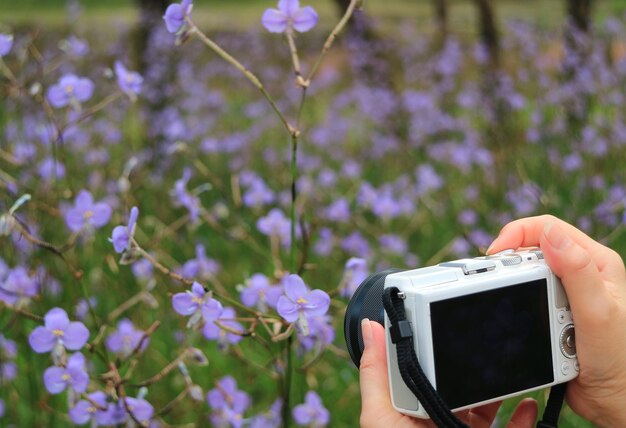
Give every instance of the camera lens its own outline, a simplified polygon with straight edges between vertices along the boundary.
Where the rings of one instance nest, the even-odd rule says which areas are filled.
[[[371,275],[360,284],[350,301],[346,310],[344,321],[344,334],[348,351],[355,365],[359,367],[361,358],[363,351],[363,343],[361,329],[361,321],[366,318],[384,324],[384,311],[382,298],[385,280],[388,274],[404,271],[400,269],[388,269]]]

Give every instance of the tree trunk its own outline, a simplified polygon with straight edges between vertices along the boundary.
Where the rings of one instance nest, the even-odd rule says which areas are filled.
[[[580,72],[585,66],[590,56],[591,42],[590,35],[591,31],[591,18],[592,0],[566,0],[566,8],[567,16],[564,28],[564,48],[565,52],[562,69],[564,82],[576,89],[582,87],[576,83],[580,77]],[[593,95],[580,90],[565,104],[565,108],[570,126],[574,128],[583,126],[587,119]]]
[[[493,70],[498,69],[500,61],[499,42],[499,34],[496,22],[495,15],[493,8],[492,0],[474,0],[475,3],[478,10],[479,20],[479,27],[480,39],[488,51],[489,57],[489,64]]]
[[[142,73],[147,67],[145,56],[144,54],[148,46],[148,42],[154,29],[160,25],[164,25],[162,18],[166,9],[171,2],[170,0],[137,0],[137,4],[139,8],[139,20],[134,39],[134,57],[135,67]]]
[[[590,28],[591,7],[592,1],[590,0],[567,0],[567,14],[572,23],[578,30],[583,32],[588,33]]]
[[[436,44],[440,47],[444,46],[447,38],[448,32],[448,0],[433,0],[434,11],[435,13],[436,37],[435,35]]]

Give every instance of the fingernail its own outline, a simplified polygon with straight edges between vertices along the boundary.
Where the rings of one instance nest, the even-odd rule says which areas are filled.
[[[544,234],[549,244],[556,249],[563,249],[567,247],[570,242],[569,238],[559,226],[554,223],[548,223],[544,228]]]
[[[485,253],[487,255],[489,255],[491,251],[494,246],[495,242],[495,239],[493,243],[492,241],[492,243],[487,249]]]
[[[361,323],[361,329],[364,346],[364,348],[367,348],[368,346],[372,341],[372,330],[370,320],[366,318],[364,318]]]

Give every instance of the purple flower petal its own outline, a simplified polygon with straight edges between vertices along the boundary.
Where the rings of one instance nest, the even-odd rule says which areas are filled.
[[[74,407],[69,410],[69,416],[73,423],[79,425],[83,425],[87,423],[91,419],[93,414],[96,412],[96,408],[89,401],[85,400],[80,400]]]
[[[318,20],[318,14],[311,6],[307,6],[301,9],[300,9],[292,15],[292,20],[294,29],[299,32],[306,32],[313,28],[317,24]]]
[[[116,252],[120,254],[127,248],[129,241],[129,237],[127,231],[127,227],[123,226],[117,226],[113,229],[111,241],[113,245]]]
[[[221,331],[220,327],[215,324],[214,321],[209,321],[211,322],[206,322],[203,328],[202,332],[205,338],[209,339],[210,340],[216,340],[220,338],[220,335]]]
[[[132,234],[134,228],[137,220],[138,219],[139,211],[137,207],[133,206],[131,209],[127,229],[128,227],[128,231],[129,235]]]
[[[66,93],[60,85],[56,84],[49,87],[47,93],[47,97],[48,101],[52,107],[56,108],[60,108],[65,106],[69,103],[69,99]]]
[[[51,351],[54,347],[57,342],[57,338],[52,331],[44,327],[40,326],[34,329],[29,336],[29,343],[31,347],[35,352],[39,353],[43,353]]]
[[[78,350],[82,348],[86,343],[89,338],[89,332],[83,323],[79,322],[71,322],[65,331],[63,338],[63,343],[68,350]]]
[[[68,367],[65,374],[69,376],[69,381],[72,387],[76,392],[81,393],[86,392],[89,382],[89,378],[87,374],[83,368],[75,368],[77,367],[70,368]]]
[[[172,304],[174,309],[177,313],[181,315],[186,316],[193,314],[198,308],[198,304],[194,300],[195,296],[187,292],[177,293],[172,297]]]
[[[81,78],[77,80],[76,85],[74,89],[74,94],[76,99],[81,102],[84,102],[90,99],[93,93],[94,87],[94,83],[90,79],[86,78]]]
[[[57,330],[64,331],[69,326],[70,322],[66,311],[60,308],[52,308],[44,317],[44,324],[47,329],[52,330]]]
[[[285,32],[288,26],[288,19],[287,15],[283,12],[279,10],[275,9],[267,9],[264,13],[261,20],[262,24],[269,32],[276,33],[280,33]]]
[[[93,206],[92,211],[91,223],[97,228],[103,227],[105,225],[109,222],[112,212],[111,207],[107,204],[103,202],[99,202]]]
[[[211,298],[204,303],[201,308],[203,317],[206,322],[215,321],[221,316],[223,312],[223,308],[220,302],[216,300]]]
[[[154,412],[153,406],[145,400],[136,398],[126,397],[126,403],[129,409],[137,420],[141,422],[149,421],[152,417]]]
[[[67,379],[64,378],[66,375],[64,368],[54,366],[46,369],[43,378],[44,384],[49,393],[54,394],[60,393],[66,389],[67,385]]]
[[[279,0],[278,5],[278,9],[284,13],[288,16],[292,16],[300,9],[299,0]]]
[[[172,4],[167,8],[163,18],[166,25],[167,31],[171,33],[176,33],[180,28],[183,24],[185,12],[183,8],[180,4]]]
[[[284,283],[285,292],[288,298],[294,303],[298,303],[298,300],[303,298],[308,292],[308,290],[303,280],[298,275],[292,274],[287,277]]]
[[[13,43],[13,35],[0,33],[0,57],[2,57],[8,54],[12,47]]]
[[[297,424],[303,426],[308,426],[311,422],[313,418],[313,414],[310,411],[307,405],[303,404],[295,406],[292,412],[293,413],[293,417]]]
[[[283,317],[286,321],[290,322],[294,322],[298,319],[298,315],[299,305],[298,305],[285,296],[281,296],[278,300],[277,305],[277,311],[281,317]]]
[[[68,358],[67,366],[68,370],[70,368],[78,368],[84,370],[85,364],[85,358],[83,354],[79,352],[77,352],[73,354]]]
[[[90,192],[85,190],[81,190],[77,195],[75,199],[75,207],[79,209],[84,211],[91,210],[93,205],[93,197]]]
[[[199,297],[203,297],[205,294],[205,292],[204,287],[200,284],[198,282],[194,281],[192,285],[192,293],[197,296]]]
[[[321,290],[313,290],[305,296],[306,303],[302,304],[303,309],[307,316],[320,316],[325,315],[328,310],[330,303],[330,298],[328,294]]]
[[[84,212],[77,208],[70,208],[66,213],[65,218],[67,227],[73,232],[77,232],[80,231],[84,224]]]

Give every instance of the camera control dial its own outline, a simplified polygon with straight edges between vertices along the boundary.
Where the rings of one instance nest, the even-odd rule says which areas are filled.
[[[576,352],[575,335],[574,324],[569,324],[561,331],[560,338],[560,349],[564,356],[571,359],[576,357]]]

